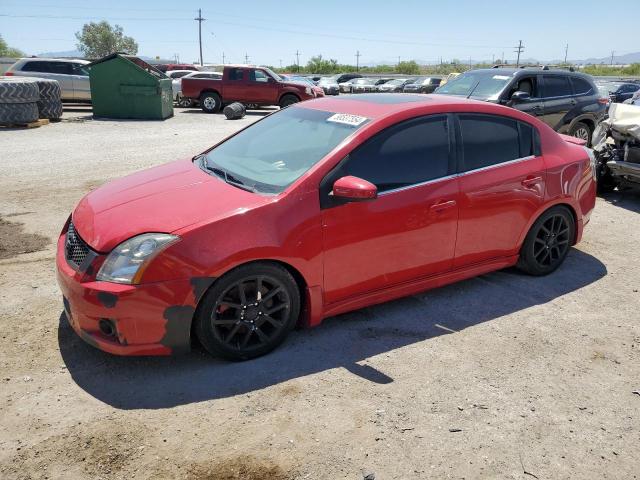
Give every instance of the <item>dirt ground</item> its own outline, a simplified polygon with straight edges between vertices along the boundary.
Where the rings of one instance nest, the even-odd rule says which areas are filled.
[[[208,357],[199,351],[177,358],[116,358],[84,344],[66,324],[55,279],[54,242],[71,209],[86,192],[113,178],[154,165],[195,154],[236,129],[260,117],[260,111],[236,122],[194,110],[177,110],[175,118],[162,122],[92,120],[88,111],[66,112],[64,121],[33,130],[0,130],[0,479],[274,479],[443,479],[637,479],[640,469],[640,195],[615,193],[599,201],[583,239],[559,270],[546,278],[531,278],[510,269],[335,318],[313,330],[296,331],[277,352],[250,362],[230,363]]]

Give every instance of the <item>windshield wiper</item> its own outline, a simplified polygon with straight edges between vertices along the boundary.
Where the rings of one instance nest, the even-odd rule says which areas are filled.
[[[227,183],[236,187],[253,193],[257,192],[257,188],[245,184],[240,180],[236,178],[223,169],[209,165],[206,156],[202,155],[204,156],[198,157],[202,159],[202,164],[204,168],[221,178]]]

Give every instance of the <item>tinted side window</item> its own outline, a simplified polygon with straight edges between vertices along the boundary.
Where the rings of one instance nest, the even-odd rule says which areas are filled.
[[[344,175],[353,175],[367,180],[375,184],[380,192],[408,186],[443,177],[451,173],[449,166],[449,139],[446,115],[412,120],[390,128],[380,133],[351,153],[345,167]]]
[[[229,74],[229,80],[242,80],[244,71],[241,69],[230,69]]]
[[[575,94],[578,95],[584,95],[593,93],[593,89],[590,83],[585,80],[580,78],[572,77],[571,80]]]
[[[37,61],[38,62],[31,61],[33,62],[28,62],[23,65],[21,69],[22,71],[37,72],[47,73],[51,72],[49,64],[51,62]]]
[[[568,77],[560,75],[543,75],[544,85],[544,96],[547,98],[554,97],[569,96],[573,94],[569,81]]]
[[[518,121],[502,117],[471,115],[459,115],[463,149],[463,171],[467,171],[481,168],[521,158],[520,152],[521,148],[519,134]]]
[[[268,78],[266,74],[263,71],[259,70],[251,70],[250,76],[250,80],[252,81],[266,83],[268,82]]]

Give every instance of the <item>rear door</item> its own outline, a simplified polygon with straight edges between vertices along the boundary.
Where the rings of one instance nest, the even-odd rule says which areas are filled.
[[[223,102],[237,101],[244,102],[247,100],[248,72],[248,69],[242,68],[229,68],[226,72],[227,76],[224,81]]]
[[[518,241],[531,218],[543,204],[546,178],[544,162],[540,152],[537,132],[529,124],[506,117],[483,114],[458,114],[459,173],[460,197],[458,231],[453,268],[458,268],[502,257],[518,254]]]
[[[72,80],[75,100],[86,101],[91,101],[91,95],[89,73],[86,67],[82,64],[78,63],[79,64],[72,64]]]
[[[324,279],[325,302],[334,303],[353,296],[451,270],[458,218],[458,185],[455,170],[451,121],[445,114],[413,119],[393,126],[376,135],[355,150],[322,181],[321,188],[323,239],[325,248],[324,261]],[[333,182],[344,175],[352,175],[373,182],[378,187],[378,198],[370,201],[341,204],[329,203]]]
[[[578,102],[574,97],[572,87],[568,76],[560,74],[542,74],[543,84],[544,113],[541,119],[556,131],[566,123],[564,120],[567,115],[574,107]]]

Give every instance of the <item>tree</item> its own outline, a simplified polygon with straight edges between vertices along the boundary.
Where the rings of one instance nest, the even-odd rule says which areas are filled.
[[[333,59],[328,59],[330,60],[323,59],[322,55],[312,56],[308,62],[306,67],[306,71],[310,73],[324,74],[331,73],[335,73],[338,69],[338,65],[337,60]]]
[[[138,45],[132,37],[124,36],[122,27],[118,25],[112,27],[106,20],[98,23],[92,22],[84,25],[81,32],[77,32],[75,35],[78,41],[77,48],[88,58],[99,58],[117,52],[121,52],[134,55],[138,53]]]
[[[18,49],[9,47],[5,40],[4,40],[0,34],[0,57],[24,57],[25,53]]]
[[[413,61],[403,61],[398,63],[397,68],[398,73],[405,74],[414,75],[420,73],[420,67],[416,62],[412,60]]]

